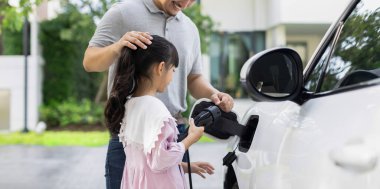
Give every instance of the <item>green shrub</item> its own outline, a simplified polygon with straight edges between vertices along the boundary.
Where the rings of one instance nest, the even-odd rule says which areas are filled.
[[[89,125],[102,124],[104,119],[103,112],[103,106],[94,103],[90,100],[86,99],[79,101],[69,98],[71,99],[61,102],[53,102],[48,105],[43,105],[40,109],[41,120],[45,121],[47,123],[48,127],[52,127],[57,126],[64,127],[68,125]]]
[[[89,73],[85,72],[82,63],[84,53],[90,39],[95,30],[95,23],[90,15],[81,13],[78,9],[70,5],[65,8],[65,13],[60,14],[54,19],[42,22],[40,25],[40,33],[39,37],[42,48],[42,55],[45,61],[45,64],[43,70],[44,75],[43,86],[43,102],[47,105],[55,101],[63,101],[69,98],[74,98],[78,100],[85,98],[94,99],[101,81],[102,77],[101,73]]]
[[[4,29],[2,35],[3,50],[2,54],[5,55],[22,55],[23,53],[23,39],[22,30],[20,31],[11,31],[7,29]]]

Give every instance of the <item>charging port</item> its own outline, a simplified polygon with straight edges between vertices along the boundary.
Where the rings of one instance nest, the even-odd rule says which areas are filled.
[[[252,115],[248,120],[248,122],[247,122],[244,134],[240,137],[240,141],[238,147],[240,152],[247,152],[249,149],[253,140],[254,135],[259,121],[259,116],[257,115]]]

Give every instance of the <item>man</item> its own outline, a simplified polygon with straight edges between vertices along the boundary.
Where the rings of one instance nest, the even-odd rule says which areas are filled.
[[[90,42],[84,57],[83,64],[86,71],[91,72],[100,72],[109,69],[108,88],[108,94],[111,89],[114,73],[115,63],[118,58],[122,48],[127,47],[132,49],[141,48],[146,48],[150,44],[152,39],[150,34],[153,34],[165,37],[176,46],[179,56],[179,66],[176,70],[173,80],[165,92],[157,95],[158,98],[163,101],[171,113],[177,120],[179,125],[185,124],[180,114],[186,110],[186,94],[188,89],[191,95],[196,98],[209,98],[223,110],[229,112],[233,107],[233,100],[230,95],[218,91],[205,81],[201,73],[202,70],[199,33],[194,23],[185,15],[181,11],[194,3],[194,0],[126,0],[112,6],[103,17],[98,26],[93,37]],[[106,167],[106,175],[107,188],[119,188],[122,176],[125,159],[122,145],[114,133],[108,147]]]

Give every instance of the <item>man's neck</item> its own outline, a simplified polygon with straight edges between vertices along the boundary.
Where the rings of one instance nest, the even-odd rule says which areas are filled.
[[[163,7],[162,3],[158,0],[152,0],[155,5],[159,10],[164,11],[163,8]]]

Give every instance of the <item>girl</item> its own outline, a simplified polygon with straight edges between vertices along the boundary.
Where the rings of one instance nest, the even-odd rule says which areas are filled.
[[[131,50],[124,47],[115,71],[115,75],[113,87],[105,109],[106,123],[112,133],[119,133],[120,140],[123,144],[126,158],[121,186],[122,189],[181,189],[186,188],[184,176],[184,170],[181,165],[181,161],[185,151],[203,135],[204,127],[195,127],[193,120],[190,120],[189,135],[181,142],[176,142],[179,133],[176,127],[176,121],[170,114],[168,110],[162,102],[154,96],[158,92],[163,92],[172,79],[174,70],[178,65],[178,55],[175,47],[164,38],[157,36],[153,36],[152,44],[145,50],[140,48],[136,50]],[[206,172],[212,174],[213,167],[206,163],[198,163],[192,163],[192,170],[201,175]]]

